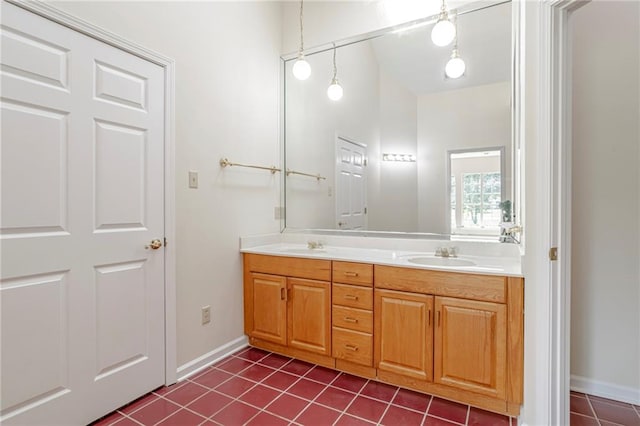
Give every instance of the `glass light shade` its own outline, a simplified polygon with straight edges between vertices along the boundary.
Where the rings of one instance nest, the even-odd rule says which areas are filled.
[[[338,84],[337,80],[333,80],[331,85],[328,87],[327,91],[327,95],[331,100],[335,101],[340,100],[343,96],[343,89],[339,83]]]
[[[303,58],[305,57],[300,56],[293,65],[292,70],[294,77],[300,80],[304,80],[308,79],[311,73],[311,68],[308,62]]]
[[[447,19],[440,19],[435,25],[432,30],[431,34],[431,38],[434,44],[441,47],[449,45],[454,39],[456,34],[456,30],[455,26],[452,22]]]
[[[466,69],[465,61],[457,55],[453,55],[447,63],[445,67],[445,73],[447,77],[454,79],[461,77],[464,73]]]

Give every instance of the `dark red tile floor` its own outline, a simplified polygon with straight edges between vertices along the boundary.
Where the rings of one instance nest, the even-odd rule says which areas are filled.
[[[640,426],[640,406],[636,406],[626,403],[576,392],[571,392],[570,401],[570,418],[571,426],[612,426],[616,425],[631,426]]]
[[[169,387],[163,387],[125,406],[93,424],[102,426],[157,425],[189,426],[194,425],[254,425],[267,426],[290,425],[369,425],[378,424],[390,426],[430,425],[439,426],[464,425],[515,426],[515,419],[389,385],[353,376],[253,348],[247,348],[232,355],[188,379]],[[607,400],[599,400],[594,397],[572,393],[571,402],[571,426],[594,425],[608,426],[616,424],[640,426],[639,408]]]

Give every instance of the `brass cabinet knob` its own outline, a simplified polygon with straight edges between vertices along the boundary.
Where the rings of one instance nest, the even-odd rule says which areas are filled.
[[[145,249],[150,249],[156,250],[163,246],[161,239],[155,239],[151,241],[150,244],[145,246]]]

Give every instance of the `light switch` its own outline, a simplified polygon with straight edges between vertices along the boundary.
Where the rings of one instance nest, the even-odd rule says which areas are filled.
[[[198,187],[198,172],[196,171],[189,171],[189,188],[197,189]]]

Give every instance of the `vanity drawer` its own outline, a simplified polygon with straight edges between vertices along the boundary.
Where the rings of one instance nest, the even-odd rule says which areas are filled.
[[[369,264],[349,262],[334,261],[332,266],[333,274],[333,282],[373,287],[373,265]]]
[[[372,288],[369,288],[358,286],[339,284],[334,283],[332,290],[332,302],[334,305],[338,305],[362,309],[368,310],[372,310],[373,306],[373,292]]]
[[[373,366],[373,338],[371,334],[348,330],[340,328],[334,327],[332,331],[332,354],[334,358],[340,359],[367,366]]]
[[[252,254],[244,254],[244,258],[245,270],[267,274],[327,281],[331,281],[331,261],[327,260],[286,257],[264,255]]]
[[[471,274],[387,266],[375,265],[375,287],[377,288],[420,293],[501,303],[506,303],[506,277],[502,276]]]
[[[372,333],[373,329],[373,316],[372,311],[339,306],[334,305],[332,309],[332,322],[333,326],[367,333]]]

